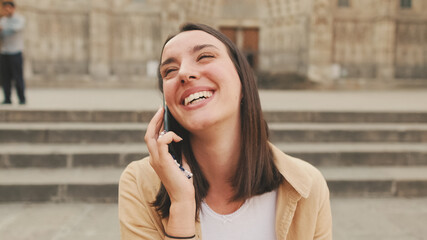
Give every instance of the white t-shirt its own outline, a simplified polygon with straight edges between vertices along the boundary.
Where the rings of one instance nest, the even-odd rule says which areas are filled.
[[[222,215],[215,212],[204,202],[202,202],[200,216],[202,235],[203,240],[237,240],[241,239],[248,240],[276,240],[275,229],[275,217],[277,190],[275,190],[264,194],[247,199],[243,205],[236,212],[226,215]]]

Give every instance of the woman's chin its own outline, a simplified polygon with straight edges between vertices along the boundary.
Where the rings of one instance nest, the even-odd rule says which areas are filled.
[[[213,126],[215,126],[214,122],[210,120],[202,121],[200,118],[198,121],[194,121],[190,123],[186,124],[185,129],[186,127],[186,130],[193,134],[195,134],[207,131],[207,130]]]

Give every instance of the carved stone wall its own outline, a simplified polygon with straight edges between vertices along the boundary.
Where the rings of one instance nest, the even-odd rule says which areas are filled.
[[[224,0],[187,0],[187,3],[185,4],[186,10],[186,21],[193,22],[198,22],[214,26],[217,24],[217,20],[219,19],[219,15],[221,11],[220,7]]]
[[[44,14],[36,14],[28,23],[28,30],[25,34],[32,36],[27,41],[27,48],[26,55],[32,63],[32,70],[35,75],[75,74],[88,74],[89,56],[89,30],[87,26],[89,25],[89,16],[86,14],[60,13],[46,13]]]
[[[400,1],[388,0],[379,0],[375,1],[367,0],[350,0],[350,7],[340,7],[334,4],[333,63],[339,69],[335,77],[344,78],[375,79],[391,80],[396,79],[427,79],[427,58],[426,54],[427,44],[426,36],[427,32],[427,2],[422,0],[412,0],[412,8],[402,8]]]
[[[331,68],[333,37],[333,17],[332,12],[333,1],[329,0],[311,0],[311,6],[309,9],[310,17],[309,28],[308,26],[309,44],[308,69],[307,76],[312,80],[319,82],[328,82],[331,78]]]
[[[163,41],[171,34],[176,32],[180,24],[189,21],[195,21],[213,25],[216,21],[222,0],[71,0],[16,0],[19,12],[27,18],[27,25],[25,31],[26,36],[25,63],[25,74],[29,85],[56,86],[156,86],[156,69],[159,56]]]
[[[357,21],[359,20],[347,21],[334,21],[334,31],[333,35],[334,39],[333,44],[333,62],[339,65],[340,72],[338,77],[347,78],[361,77],[366,78],[376,78],[376,70],[375,49],[374,38],[375,24],[369,21]]]
[[[145,63],[148,61],[157,59],[159,52],[153,52],[153,48],[157,50],[161,48],[160,43],[161,45],[160,26],[159,21],[153,21],[153,19],[159,16],[147,16],[136,13],[131,14],[123,13],[112,15],[111,34],[111,75],[137,75],[142,76],[147,75],[146,65],[140,63]]]
[[[426,31],[427,21],[427,1],[421,0],[413,0],[411,8],[403,8],[398,0],[348,0],[349,6],[339,6],[338,0],[268,0],[261,9],[262,13],[261,38],[261,56],[260,65],[262,69],[270,71],[289,71],[302,72],[312,80],[325,82],[342,79],[363,79],[369,81],[386,81],[404,78],[427,79]]]
[[[396,30],[395,67],[395,78],[427,78],[427,22],[398,22]]]
[[[307,13],[307,1],[268,0],[261,10],[263,10],[261,17],[260,52],[260,69],[265,71],[280,72],[297,72],[305,74],[307,72],[308,60],[308,24],[309,19]]]
[[[18,11],[26,17],[27,21],[25,32],[26,41],[25,58],[25,73],[29,85],[75,87],[84,86],[155,86],[155,72],[164,35],[176,30],[183,20],[174,18],[176,12],[183,12],[180,7],[183,4],[177,3],[175,9],[161,12],[162,7],[161,2],[153,0],[21,0],[17,1]]]
[[[25,60],[25,74],[29,85],[56,86],[155,86],[156,67],[162,45],[167,36],[175,32],[182,23],[189,21],[206,23],[217,28],[232,27],[237,30],[237,42],[245,41],[242,29],[255,29],[259,38],[258,58],[258,70],[272,72],[295,72],[306,75],[313,80],[323,82],[344,79],[367,79],[374,82],[383,79],[427,79],[427,0],[412,0],[412,8],[402,8],[397,0],[349,0],[349,7],[338,6],[338,0],[235,0],[231,1],[221,0],[21,0],[16,0],[19,12],[27,18]]]

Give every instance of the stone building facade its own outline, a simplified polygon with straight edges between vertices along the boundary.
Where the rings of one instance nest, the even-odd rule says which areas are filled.
[[[427,82],[427,5],[427,1],[422,0],[231,0],[20,0],[16,0],[19,12],[27,17],[25,74],[29,85],[73,87],[90,86],[115,87],[155,87],[156,68],[162,43],[168,35],[175,32],[182,23],[190,21],[205,23],[221,30],[233,40],[245,53],[256,70],[274,73],[294,72],[326,85],[335,85],[345,83],[376,83],[384,85],[400,82]]]
[[[261,28],[264,29],[261,40],[262,68],[277,71],[284,69],[288,71],[296,71],[306,75],[313,80],[333,85],[346,84],[364,84],[382,86],[397,84],[406,85],[427,83],[427,1],[423,0],[276,0],[269,0],[267,6],[267,13],[262,14]]]

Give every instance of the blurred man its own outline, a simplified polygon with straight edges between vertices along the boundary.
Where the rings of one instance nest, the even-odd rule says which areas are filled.
[[[4,99],[3,104],[11,104],[11,98],[12,78],[15,82],[16,88],[20,104],[26,104],[25,91],[25,84],[23,76],[23,58],[22,53],[24,45],[23,30],[25,23],[25,18],[15,12],[15,3],[11,1],[2,1],[3,16],[0,20],[0,37],[1,41],[0,58],[0,76],[4,93]]]

